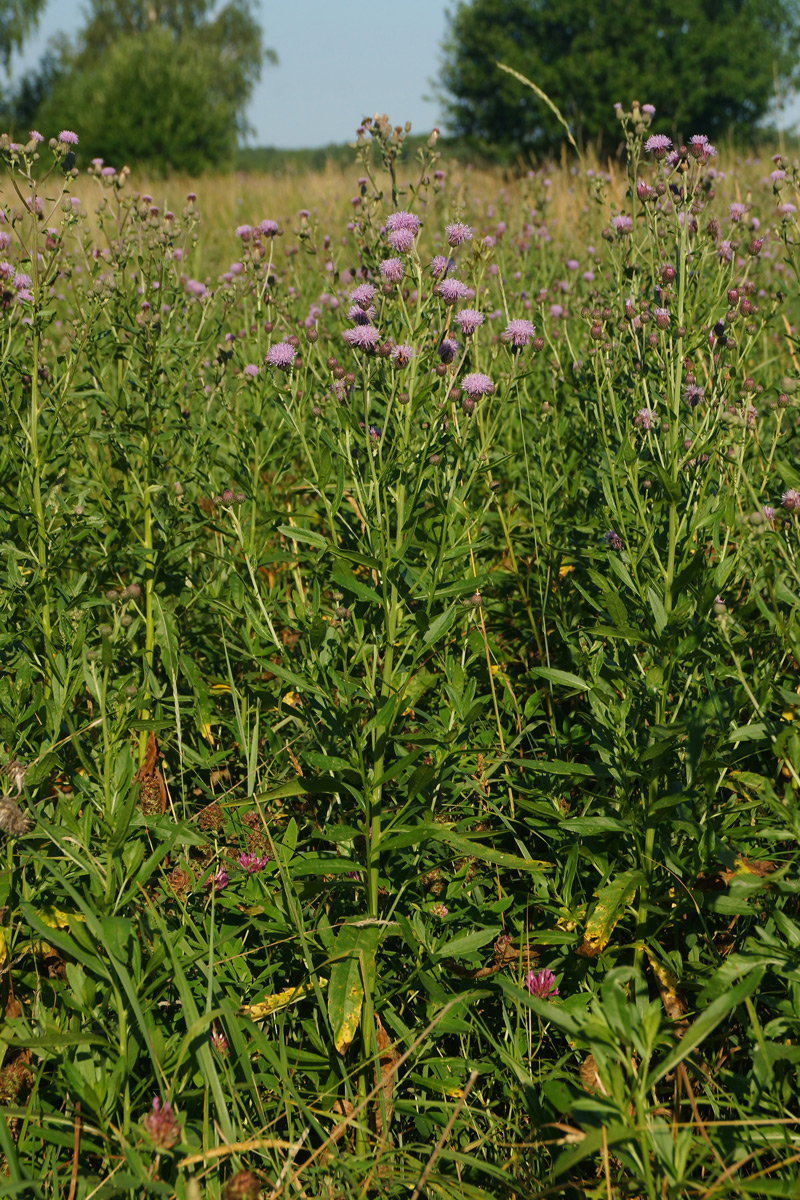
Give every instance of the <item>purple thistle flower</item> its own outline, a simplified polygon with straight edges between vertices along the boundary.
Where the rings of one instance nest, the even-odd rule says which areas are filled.
[[[356,324],[364,325],[365,324],[371,324],[376,314],[375,308],[371,305],[365,310],[357,304],[350,306],[348,313],[348,318]]]
[[[794,489],[789,489],[783,493],[781,500],[781,504],[783,508],[790,512],[797,512],[800,508],[800,492]]]
[[[279,342],[270,347],[265,357],[265,362],[269,365],[287,371],[292,368],[297,354],[295,347],[285,342]]]
[[[401,259],[397,258],[389,258],[382,261],[379,265],[380,274],[389,282],[398,283],[402,281],[404,273],[404,267]]]
[[[243,375],[246,377],[251,379],[257,377],[259,373],[259,366],[253,363],[247,363],[243,369]]]
[[[510,320],[507,326],[501,337],[502,340],[516,348],[520,348],[526,346],[534,336],[535,332],[535,327],[531,322],[525,319],[518,318]]]
[[[66,145],[77,145],[79,141],[78,135],[69,130],[64,130],[59,133],[58,138],[59,143]]]
[[[375,327],[369,324],[360,324],[351,329],[343,331],[342,337],[352,347],[367,351],[374,349],[380,341],[380,333]]]
[[[747,211],[747,205],[740,202],[731,202],[729,209],[729,214],[731,222],[739,222],[745,215]]]
[[[235,236],[239,238],[244,242],[250,240],[252,233],[252,227],[248,224],[244,224],[236,227],[235,232]]]
[[[633,421],[634,426],[642,429],[648,431],[652,428],[655,417],[653,412],[649,407],[644,407],[638,411]]]
[[[473,238],[473,229],[467,225],[461,222],[449,223],[445,228],[445,232],[447,237],[448,243],[451,247],[456,247]]]
[[[455,264],[453,259],[442,255],[437,255],[432,259],[430,268],[432,274],[435,279],[445,276],[449,270],[453,268]]]
[[[525,977],[524,982],[525,986],[531,995],[541,999],[549,1000],[560,994],[556,982],[555,975],[548,969],[543,969],[538,972],[530,971]]]
[[[688,406],[691,408],[697,407],[704,399],[704,389],[700,386],[696,384],[688,384],[684,390],[684,398]]]
[[[611,222],[612,227],[620,234],[630,233],[633,227],[633,222],[631,217],[625,214],[619,214],[612,217]]]
[[[654,154],[657,159],[662,159],[672,147],[672,141],[667,135],[661,134],[652,134],[648,138],[644,146],[645,152]]]
[[[612,529],[605,532],[603,537],[609,548],[619,552],[624,548],[624,544],[620,536]]]
[[[654,316],[655,322],[658,328],[664,330],[669,327],[670,317],[669,309],[661,308],[656,308],[654,311]]]
[[[580,266],[579,260],[572,258],[566,260],[565,264],[568,270],[573,271],[577,271]]]
[[[259,224],[258,228],[261,234],[267,237],[274,237],[278,235],[280,231],[280,227],[278,222],[272,219],[264,219]]]
[[[482,396],[489,396],[493,394],[495,390],[492,380],[485,374],[478,372],[474,372],[469,374],[462,379],[461,384],[462,391],[472,400]]]
[[[202,282],[192,279],[188,279],[185,284],[186,290],[189,294],[202,299],[208,295],[208,289]]]
[[[444,279],[438,284],[437,291],[447,305],[453,305],[459,300],[466,299],[468,292],[468,288],[462,281],[455,279]]]
[[[154,1145],[159,1150],[167,1150],[172,1148],[178,1141],[180,1137],[180,1128],[169,1102],[162,1103],[159,1097],[154,1097],[152,1104],[152,1110],[142,1119],[142,1126]]]
[[[774,507],[765,504],[761,510],[764,517],[767,522],[773,522],[776,517],[776,511]]]
[[[655,106],[649,103],[646,103],[641,106],[641,111],[645,114],[652,117],[655,114],[656,110]]]
[[[250,875],[260,872],[268,864],[269,860],[266,856],[262,857],[247,853],[242,853],[238,860],[238,865]]]
[[[733,248],[731,242],[728,240],[724,240],[719,243],[717,253],[720,260],[729,262],[732,261],[733,255]]]
[[[36,130],[31,130],[29,134],[30,141],[36,144],[40,144],[44,139],[42,134]]]
[[[472,335],[485,322],[484,314],[476,310],[470,309],[464,309],[456,314],[456,320],[460,328],[463,335],[467,337]]]
[[[14,288],[18,291],[27,290],[32,286],[32,279],[27,273],[18,273],[14,275],[12,283]]]
[[[398,211],[387,216],[385,223],[386,228],[391,232],[402,230],[407,230],[416,235],[420,226],[420,220],[418,216],[407,211]]]
[[[363,310],[368,310],[375,295],[375,287],[369,283],[363,283],[354,288],[350,293],[349,299],[354,302],[357,306]]]
[[[408,365],[415,352],[412,346],[404,343],[393,347],[390,356],[395,366],[402,368]]]
[[[689,150],[693,157],[697,159],[702,159],[705,161],[716,154],[715,148],[709,141],[706,135],[698,134],[691,137],[689,143]]]
[[[454,360],[459,347],[459,343],[453,338],[448,337],[443,339],[439,347],[439,355],[442,362],[446,364],[451,364]]]
[[[406,254],[410,252],[414,244],[415,236],[411,229],[405,228],[399,228],[390,232],[387,239],[391,248],[399,253]]]

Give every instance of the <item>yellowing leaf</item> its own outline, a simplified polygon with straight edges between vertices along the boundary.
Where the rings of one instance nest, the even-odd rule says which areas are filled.
[[[381,933],[380,927],[368,926],[345,925],[340,929],[336,942],[328,998],[328,1012],[336,1049],[343,1056],[354,1039],[359,1024],[363,1002],[365,985],[371,992],[374,986],[375,958]]]
[[[576,949],[576,953],[584,957],[595,957],[605,948],[616,925],[622,917],[625,908],[645,879],[643,872],[636,870],[630,870],[619,875],[602,888],[598,894],[597,902],[586,924],[583,941]]]
[[[270,1015],[277,1010],[314,993],[314,986],[310,981],[271,995],[258,1003],[244,1006],[240,1010],[242,1014],[250,1017],[254,1020],[260,1020]],[[318,978],[317,982],[321,988],[325,986],[327,981],[323,978]]]
[[[215,743],[214,735],[213,735],[210,722],[206,721],[199,721],[199,731],[206,741],[213,747]]]
[[[77,920],[82,922],[86,919],[80,914],[76,913],[68,913],[56,908],[52,905],[45,905],[37,910],[37,914],[42,922],[49,927],[60,929],[68,928],[71,920]]]

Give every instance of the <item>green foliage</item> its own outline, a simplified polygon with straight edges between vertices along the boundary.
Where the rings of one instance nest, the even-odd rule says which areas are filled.
[[[800,166],[712,173],[702,152],[671,165],[645,160],[640,122],[624,113],[627,173],[581,179],[556,169],[475,194],[475,175],[437,176],[435,146],[422,147],[412,172],[399,128],[370,121],[358,152],[359,202],[261,222],[222,232],[238,265],[214,283],[192,278],[202,228],[194,199],[166,207],[128,191],[124,175],[91,172],[99,203],[74,205],[69,145],[44,154],[0,140],[12,183],[0,350],[0,716],[3,864],[0,874],[0,1146],[9,1194],[236,1200],[242,1196],[463,1196],[468,1198],[791,1196],[797,1182],[800,890],[798,338]],[[466,337],[428,267],[450,221],[471,220],[475,230],[452,254],[485,322]],[[409,210],[424,220],[394,284],[381,272],[390,212]],[[366,318],[381,332],[377,351],[365,354],[343,336]],[[514,346],[510,320],[536,322],[536,339]],[[472,404],[466,379],[477,374],[493,385]],[[442,338],[460,342],[452,362],[441,361]],[[292,366],[268,365],[278,342]]]
[[[796,80],[800,27],[800,11],[795,0],[661,0],[644,6],[622,0],[562,0],[460,0],[451,17],[440,82],[447,106],[448,124],[454,134],[468,137],[486,152],[494,147],[505,156],[550,150],[562,142],[564,132],[542,102],[495,66],[499,60],[529,78],[559,105],[579,142],[612,152],[620,143],[619,129],[609,99],[634,96],[657,107],[660,127],[685,137],[698,131],[712,137],[751,132],[769,109],[777,82],[791,87]]]

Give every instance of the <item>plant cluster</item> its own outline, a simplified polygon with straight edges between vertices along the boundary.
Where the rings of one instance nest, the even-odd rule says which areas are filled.
[[[376,116],[357,130],[358,179],[345,212],[252,213],[226,236],[234,260],[212,277],[197,268],[205,234],[195,193],[170,209],[99,158],[79,181],[75,133],[0,144],[9,179],[0,204],[1,387],[6,436],[0,444],[0,718],[5,866],[0,878],[0,1151],[10,1191],[41,1197],[467,1196],[721,1197],[788,1195],[800,1156],[798,835],[800,610],[797,331],[800,165],[784,159],[724,170],[705,135],[675,147],[639,105],[617,112],[628,151],[626,176],[586,171],[573,220],[559,219],[557,193],[578,189],[577,175],[539,170],[485,194],[441,169],[434,134],[409,165],[403,128]]]

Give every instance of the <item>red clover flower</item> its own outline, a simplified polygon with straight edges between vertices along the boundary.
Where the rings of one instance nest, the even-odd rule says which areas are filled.
[[[543,969],[538,972],[530,971],[525,977],[525,986],[531,995],[541,999],[549,1000],[559,995],[559,990],[557,986],[554,973],[548,969]]]
[[[142,1119],[142,1126],[158,1151],[171,1149],[178,1141],[180,1137],[180,1128],[173,1112],[169,1101],[162,1103],[159,1097],[154,1097],[152,1104],[152,1110]]]

